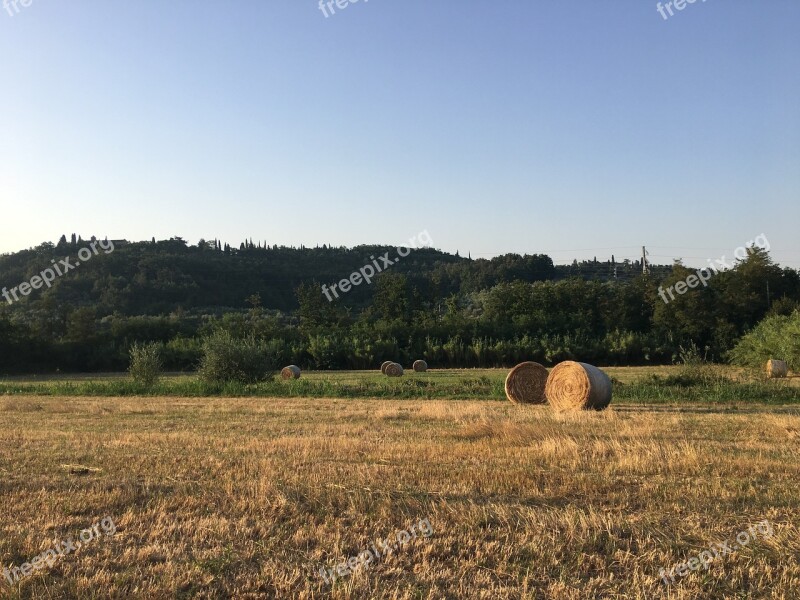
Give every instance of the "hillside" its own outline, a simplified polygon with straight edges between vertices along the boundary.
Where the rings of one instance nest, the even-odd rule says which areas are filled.
[[[646,276],[637,262],[587,261],[555,266],[548,255],[503,255],[490,260],[466,258],[427,247],[409,251],[386,246],[287,248],[246,241],[238,249],[215,241],[190,245],[180,238],[161,241],[85,240],[73,237],[0,257],[0,289],[6,301],[0,302],[0,375],[20,372],[125,370],[129,345],[136,341],[161,343],[167,369],[194,369],[202,337],[217,328],[270,340],[281,360],[321,369],[370,367],[386,359],[424,357],[441,366],[492,367],[533,359],[548,363],[573,357],[602,364],[661,364],[674,362],[687,349],[711,359],[722,359],[741,336],[768,314],[787,314],[800,304],[800,277],[796,271],[773,264],[767,252],[757,249],[732,269],[716,274],[697,289],[686,289],[694,272],[680,265],[652,266]],[[673,288],[685,291],[670,300],[664,292]]]

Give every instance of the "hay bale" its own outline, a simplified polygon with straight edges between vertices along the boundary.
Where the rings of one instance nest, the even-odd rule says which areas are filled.
[[[529,361],[518,364],[508,374],[505,380],[505,392],[508,399],[513,403],[532,404],[546,404],[545,387],[548,376],[547,368],[538,363]]]
[[[555,411],[582,410],[602,410],[610,404],[612,396],[612,384],[610,379],[603,371],[589,364],[571,361],[565,361],[553,368],[547,379],[545,390],[546,398]]]
[[[285,367],[281,370],[281,378],[285,380],[292,379],[299,379],[301,374],[301,370],[298,366],[294,365],[290,365]]]
[[[415,372],[426,372],[428,368],[428,367],[427,363],[423,360],[415,360],[412,367]]]
[[[392,362],[385,369],[385,374],[390,377],[398,377],[403,376],[404,371],[402,366],[400,364]]]
[[[788,365],[784,360],[769,359],[766,364],[766,370],[768,378],[785,378],[788,374]]]
[[[384,374],[385,374],[385,370],[388,365],[392,364],[393,361],[384,361],[381,366],[381,373]]]

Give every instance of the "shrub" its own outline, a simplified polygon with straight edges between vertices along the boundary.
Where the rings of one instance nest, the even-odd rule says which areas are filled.
[[[676,374],[667,375],[663,380],[664,385],[669,386],[685,387],[704,386],[708,387],[728,383],[727,378],[712,364],[706,361],[708,348],[703,349],[705,353],[701,355],[700,348],[692,341],[685,349],[682,345],[678,346],[679,361],[681,366]]]
[[[205,339],[203,343],[203,350],[198,373],[202,381],[209,383],[237,382],[242,383],[254,383],[265,379],[277,370],[276,356],[273,348],[268,343],[258,340],[253,337],[238,338],[223,330],[218,330]]]
[[[774,315],[766,317],[751,331],[741,338],[737,344],[729,354],[729,358],[733,364],[761,370],[768,359],[778,359],[785,360],[793,371],[800,369],[800,311],[796,311],[791,315]]]
[[[160,353],[160,345],[157,343],[145,343],[147,344],[134,343],[130,348],[129,353],[130,359],[129,372],[134,381],[139,384],[149,387],[153,386],[158,380],[162,371],[162,363]]]

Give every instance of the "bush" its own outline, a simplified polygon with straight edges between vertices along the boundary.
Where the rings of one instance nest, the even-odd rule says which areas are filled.
[[[145,344],[135,343],[130,348],[129,353],[130,359],[129,372],[134,381],[139,384],[149,387],[153,386],[158,380],[161,375],[162,369],[162,363],[160,353],[160,345],[157,343],[149,343]]]
[[[226,331],[218,330],[205,339],[203,343],[203,350],[198,374],[203,382],[212,383],[237,382],[242,383],[254,383],[265,379],[277,370],[275,349],[265,342],[257,340],[253,337],[236,338]]]
[[[733,364],[762,370],[768,359],[778,359],[785,360],[793,371],[800,369],[800,311],[795,311],[791,316],[780,315],[769,316],[762,320],[753,330],[746,334],[730,352],[729,357]]]
[[[678,348],[679,362],[681,366],[676,374],[667,375],[663,380],[664,385],[668,386],[687,387],[703,386],[708,387],[730,383],[728,379],[712,364],[706,361],[708,346],[702,356],[699,348],[693,341],[685,348],[680,344]]]

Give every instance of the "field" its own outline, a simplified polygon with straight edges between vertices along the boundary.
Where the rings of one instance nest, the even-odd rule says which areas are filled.
[[[724,400],[738,388],[715,382],[721,396],[709,402],[696,401],[704,384],[683,381],[676,370],[607,369],[620,385],[621,399],[605,412],[558,416],[545,407],[521,407],[493,399],[504,370],[429,374],[442,380],[436,391],[459,389],[464,399],[259,397],[251,390],[242,397],[96,396],[103,386],[126,385],[123,377],[58,379],[24,378],[4,381],[0,399],[0,560],[4,567],[18,566],[107,516],[114,520],[116,534],[105,535],[12,586],[0,576],[0,598],[542,598],[798,598],[800,545],[797,483],[800,479],[800,414],[794,382],[743,390],[756,400]],[[319,573],[371,548],[377,538],[390,537],[426,518],[434,531],[328,585]],[[765,520],[774,535],[755,532],[747,545],[666,585],[659,575]],[[391,385],[370,373],[310,374],[299,382],[335,382],[346,390]],[[193,385],[192,377],[176,376],[162,385]],[[469,399],[468,381],[490,381]],[[76,395],[52,395],[69,383]],[[652,391],[652,397],[636,399],[634,391]],[[671,380],[647,384],[654,374]]]
[[[148,388],[135,384],[126,374],[23,376],[0,379],[0,395],[121,396],[227,397],[409,399],[468,399],[505,400],[503,385],[508,369],[434,369],[424,373],[407,372],[402,378],[388,378],[375,371],[329,371],[307,372],[297,381],[282,381],[278,378],[256,384],[247,385],[234,382],[216,385],[203,383],[193,374],[168,374],[158,385]],[[673,366],[645,367],[609,367],[604,369],[615,382],[614,396],[616,404],[662,404],[694,402],[720,404],[731,406],[754,403],[779,405],[800,403],[800,376],[776,381],[764,381],[740,370],[727,367],[705,365],[696,367]]]

